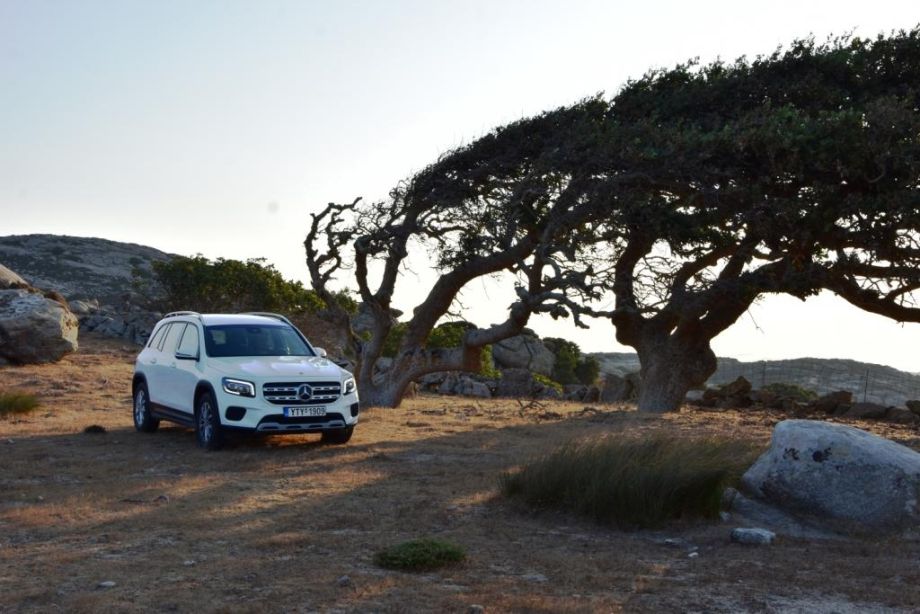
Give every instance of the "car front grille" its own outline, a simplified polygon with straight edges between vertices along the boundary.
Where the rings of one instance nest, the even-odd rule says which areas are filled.
[[[263,385],[262,389],[265,400],[271,403],[279,405],[320,405],[335,402],[341,395],[341,382],[328,381],[308,382],[285,382],[267,383]],[[310,392],[308,399],[301,395],[303,386],[309,386]]]

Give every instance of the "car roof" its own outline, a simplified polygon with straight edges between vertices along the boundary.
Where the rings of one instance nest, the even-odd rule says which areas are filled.
[[[271,317],[246,314],[201,314],[201,320],[205,326],[222,325],[262,325],[285,326],[285,322]]]

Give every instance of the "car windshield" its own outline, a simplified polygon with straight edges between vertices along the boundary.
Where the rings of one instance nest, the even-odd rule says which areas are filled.
[[[215,325],[205,327],[205,343],[208,355],[214,357],[269,356],[317,356],[292,327],[271,325]]]

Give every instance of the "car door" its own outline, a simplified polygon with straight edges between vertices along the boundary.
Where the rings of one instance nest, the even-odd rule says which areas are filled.
[[[194,324],[188,323],[185,328],[170,362],[171,366],[169,393],[172,407],[190,415],[194,414],[194,393],[200,378],[200,336],[199,327]]]
[[[174,323],[168,321],[159,328],[151,339],[150,345],[145,349],[141,357],[143,364],[143,369],[146,379],[150,401],[154,404],[165,404],[165,387],[164,376],[162,368],[163,356],[162,348],[166,337]]]
[[[175,404],[176,395],[174,391],[175,381],[175,368],[176,360],[175,355],[179,340],[188,324],[181,322],[170,323],[170,328],[166,333],[160,346],[156,362],[151,369],[155,379],[149,389],[151,400],[155,403],[173,409],[178,409]]]

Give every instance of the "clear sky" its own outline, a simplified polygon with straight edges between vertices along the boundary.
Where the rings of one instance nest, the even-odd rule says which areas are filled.
[[[174,253],[238,258],[265,257],[287,276],[307,281],[302,244],[310,213],[329,201],[382,197],[395,182],[426,165],[444,151],[480,136],[495,126],[603,91],[613,93],[629,78],[697,56],[703,61],[769,52],[794,38],[852,31],[867,36],[920,23],[920,1],[898,1],[540,1],[258,1],[0,0],[0,234],[49,233],[95,236],[150,245]],[[717,352],[747,360],[796,356],[849,357],[920,372],[920,324],[901,325],[857,311],[833,296],[801,302],[790,298],[767,298],[715,342]],[[486,282],[473,285],[463,296],[469,319],[483,324],[499,320],[510,298],[505,284]],[[588,351],[618,351],[610,324],[598,321],[589,332],[547,320],[532,322],[540,334],[570,337]],[[430,279],[422,261],[397,296],[397,304],[408,309]]]

